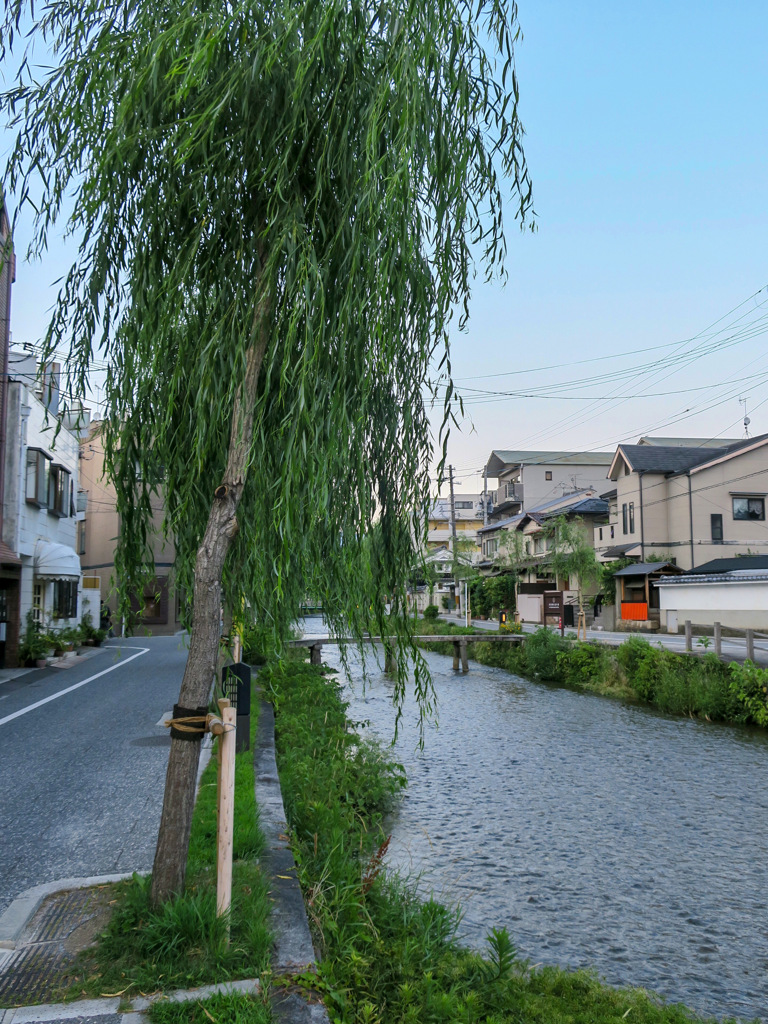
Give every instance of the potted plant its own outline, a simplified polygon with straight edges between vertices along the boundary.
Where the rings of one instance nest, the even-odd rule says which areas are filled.
[[[85,644],[92,646],[99,647],[107,635],[107,631],[101,628],[95,627],[93,622],[93,618],[90,612],[83,613],[80,628],[80,634]]]
[[[47,636],[41,629],[39,624],[35,621],[32,609],[27,612],[25,630],[19,646],[19,660],[27,666],[46,667],[46,656],[49,646],[49,640]]]

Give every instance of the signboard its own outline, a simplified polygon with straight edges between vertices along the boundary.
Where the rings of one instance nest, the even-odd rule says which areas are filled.
[[[545,618],[550,617],[561,617],[563,613],[563,595],[562,591],[552,591],[544,593],[544,614]]]

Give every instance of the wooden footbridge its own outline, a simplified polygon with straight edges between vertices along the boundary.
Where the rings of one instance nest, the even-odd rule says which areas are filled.
[[[453,646],[453,669],[468,674],[469,668],[467,647],[469,643],[487,642],[520,643],[524,638],[524,634],[501,635],[497,634],[435,635],[414,635],[413,640],[425,642],[451,642]],[[310,664],[320,665],[322,661],[322,648],[326,645],[357,644],[358,640],[352,637],[309,637],[289,642],[292,647],[310,647]],[[396,667],[394,649],[389,645],[392,637],[371,636],[363,638],[364,643],[382,643],[385,647],[385,671],[394,671]]]

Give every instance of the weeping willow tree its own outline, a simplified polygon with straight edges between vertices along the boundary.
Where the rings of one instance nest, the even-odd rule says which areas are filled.
[[[124,611],[134,582],[149,562],[151,507],[160,486],[167,511],[165,527],[175,540],[177,580],[192,596],[190,649],[178,704],[191,709],[207,703],[216,666],[222,591],[233,608],[246,600],[255,615],[279,634],[294,617],[309,580],[332,627],[360,637],[370,624],[372,595],[395,595],[397,641],[403,655],[410,646],[404,589],[416,542],[424,535],[432,443],[425,406],[430,372],[441,374],[446,425],[453,399],[447,338],[451,319],[465,320],[476,266],[489,276],[501,270],[504,256],[503,199],[523,225],[531,219],[531,188],[522,150],[513,59],[517,11],[512,0],[389,0],[169,0],[158,5],[132,0],[6,0],[1,49],[5,59],[37,37],[55,56],[49,69],[26,63],[2,102],[18,134],[6,179],[20,202],[35,200],[37,252],[65,210],[76,251],[46,334],[47,351],[69,351],[70,391],[82,394],[94,356],[109,361],[104,441],[122,524],[116,559]],[[173,738],[153,878],[153,898],[160,902],[182,889],[200,745]],[[373,602],[376,629],[384,629],[382,602]]]

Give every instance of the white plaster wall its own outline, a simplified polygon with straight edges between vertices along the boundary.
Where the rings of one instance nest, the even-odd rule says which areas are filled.
[[[518,610],[521,620],[525,622],[541,623],[543,619],[542,613],[543,609],[543,599],[541,595],[529,594],[518,594]]]
[[[666,616],[667,629],[675,632],[687,620],[700,625],[711,625],[718,621],[723,625],[738,628],[752,628],[768,630],[768,580],[752,582],[675,585],[658,587],[663,622]]]
[[[65,467],[71,474],[75,495],[78,488],[79,448],[76,436],[64,429],[60,430],[54,441],[56,423],[52,416],[46,424],[45,408],[30,388],[21,387],[21,407],[20,456],[17,479],[12,485],[17,499],[18,525],[17,549],[22,561],[20,597],[21,628],[24,629],[26,613],[32,607],[34,578],[33,558],[36,542],[40,539],[62,544],[75,549],[77,524],[76,517],[69,516],[61,518],[26,503],[26,447],[40,448],[52,457],[52,461]],[[47,620],[53,606],[53,582],[44,583],[44,612]],[[78,616],[69,620],[59,620],[58,626],[71,625],[80,621],[81,594],[78,596]]]

